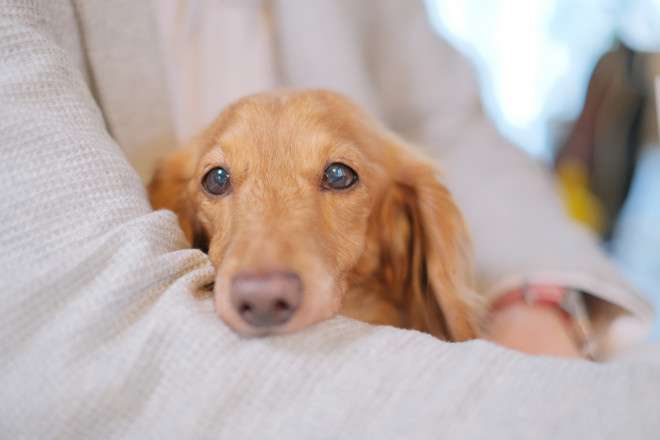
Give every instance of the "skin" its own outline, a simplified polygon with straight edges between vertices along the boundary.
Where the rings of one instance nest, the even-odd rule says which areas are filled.
[[[561,312],[555,308],[541,305],[530,305],[522,302],[513,304],[491,314],[491,323],[486,333],[485,338],[502,346],[519,351],[534,355],[544,355],[580,359],[585,359],[570,334]]]

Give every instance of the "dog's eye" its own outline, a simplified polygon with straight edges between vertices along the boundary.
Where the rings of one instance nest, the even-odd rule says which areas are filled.
[[[231,189],[229,172],[221,167],[216,167],[209,171],[204,177],[202,181],[202,185],[207,192],[213,195],[221,195],[227,193]]]
[[[328,189],[346,189],[353,185],[358,179],[356,172],[347,165],[340,163],[334,163],[325,169],[322,183],[322,187]]]

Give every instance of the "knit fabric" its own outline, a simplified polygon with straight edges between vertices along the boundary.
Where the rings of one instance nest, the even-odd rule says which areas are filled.
[[[215,314],[207,286],[215,274],[204,253],[189,249],[172,213],[150,210],[143,184],[110,134],[88,83],[88,71],[77,40],[59,31],[65,24],[76,30],[76,11],[64,0],[33,1],[3,0],[0,9],[0,437],[10,439],[201,439],[472,438],[655,438],[660,431],[660,369],[645,363],[599,364],[521,355],[481,341],[450,345],[418,332],[371,326],[340,317],[293,335],[244,340],[226,327]]]

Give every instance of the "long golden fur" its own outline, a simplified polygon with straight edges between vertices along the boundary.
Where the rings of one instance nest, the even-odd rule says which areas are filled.
[[[215,306],[222,319],[237,332],[250,335],[292,332],[340,314],[368,322],[421,330],[446,340],[463,341],[477,336],[482,312],[479,299],[472,289],[472,249],[464,221],[447,188],[438,181],[437,168],[346,98],[325,90],[291,90],[254,95],[229,106],[206,131],[160,163],[148,191],[154,209],[166,208],[175,212],[186,235],[192,244],[206,250],[217,271],[214,289]],[[230,297],[239,278],[274,274],[295,274],[302,299],[290,318],[280,325],[254,326],[244,320]],[[332,163],[345,164],[357,173],[357,182],[347,189],[324,188],[324,173]],[[210,195],[202,183],[208,172],[219,167],[229,172],[232,190],[223,195]],[[278,283],[273,289],[288,289],[286,278],[278,275]]]

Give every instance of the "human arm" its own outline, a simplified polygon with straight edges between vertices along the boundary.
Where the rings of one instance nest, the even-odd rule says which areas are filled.
[[[573,337],[562,313],[558,308],[539,305],[532,305],[522,302],[507,306],[501,310],[493,311],[488,319],[490,320],[485,338],[502,346],[530,354],[537,355],[546,355],[580,359],[584,359],[585,355],[581,350],[581,346]]]

